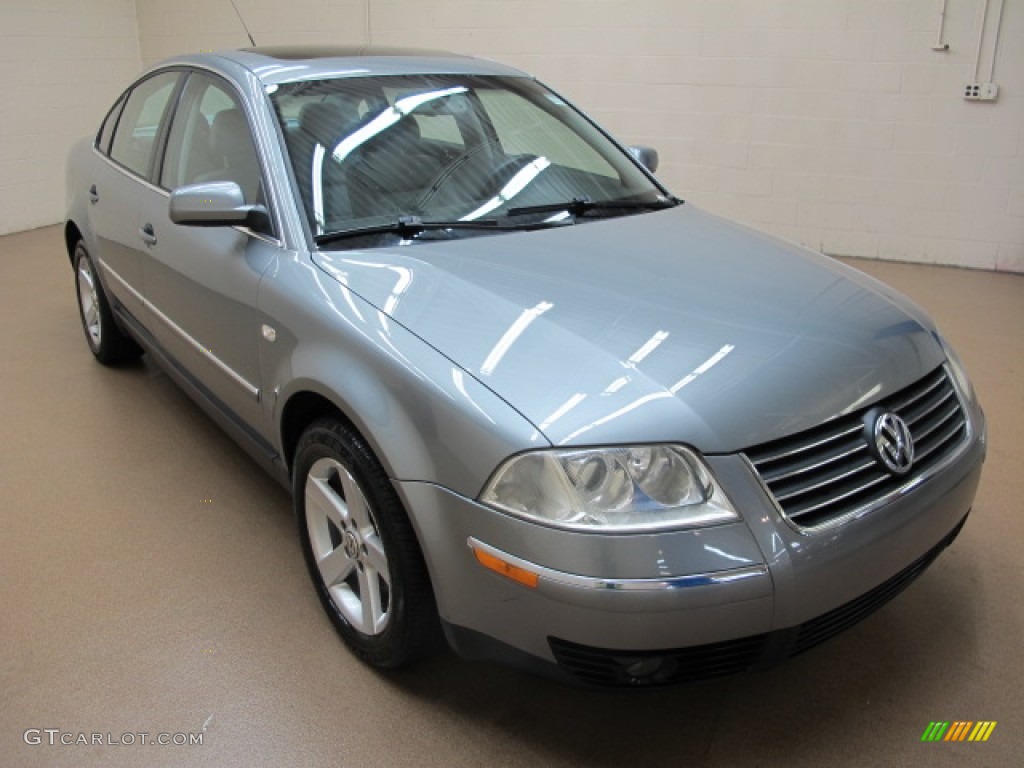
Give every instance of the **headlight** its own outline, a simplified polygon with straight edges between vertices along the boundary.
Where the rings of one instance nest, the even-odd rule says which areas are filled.
[[[511,458],[496,471],[481,494],[480,501],[497,509],[538,522],[564,528],[591,531],[638,531],[707,525],[738,520],[739,517],[703,462],[694,452],[682,446],[658,445],[593,449],[546,450],[526,453]]]
[[[961,360],[950,344],[939,334],[938,338],[946,356],[950,371],[960,392],[969,403],[975,401],[975,394],[972,385]]]

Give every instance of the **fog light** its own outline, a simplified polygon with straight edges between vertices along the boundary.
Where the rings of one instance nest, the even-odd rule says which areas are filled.
[[[664,660],[660,657],[648,657],[632,662],[625,667],[625,671],[630,677],[639,679],[651,677],[657,673],[661,668]]]
[[[671,657],[657,656],[649,656],[631,660],[625,659],[621,660],[623,671],[631,684],[640,685],[663,683],[669,681],[675,673],[678,667],[677,663]]]

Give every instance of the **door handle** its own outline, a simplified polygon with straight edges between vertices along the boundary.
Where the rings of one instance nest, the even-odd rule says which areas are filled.
[[[94,204],[98,202],[99,196],[96,185],[94,184],[89,188],[88,193],[90,203]]]
[[[145,244],[149,246],[155,245],[158,242],[152,224],[148,223],[139,229],[139,235]]]

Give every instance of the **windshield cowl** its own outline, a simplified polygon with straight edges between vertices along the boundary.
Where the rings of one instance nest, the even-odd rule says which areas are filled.
[[[579,199],[518,209],[510,209],[501,220],[492,218],[473,221],[425,221],[415,215],[405,215],[392,222],[325,233],[315,236],[316,246],[363,248],[367,247],[401,245],[495,234],[570,226],[582,221],[636,214],[673,207],[684,202],[676,198],[667,198],[662,200],[641,202],[622,200],[597,203]]]

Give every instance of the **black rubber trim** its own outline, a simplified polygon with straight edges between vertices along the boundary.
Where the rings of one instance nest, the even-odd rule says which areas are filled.
[[[113,311],[120,324],[153,358],[156,363],[234,440],[276,480],[287,489],[291,489],[289,474],[280,455],[269,442],[258,433],[163,348],[156,339],[121,303],[114,300]]]

